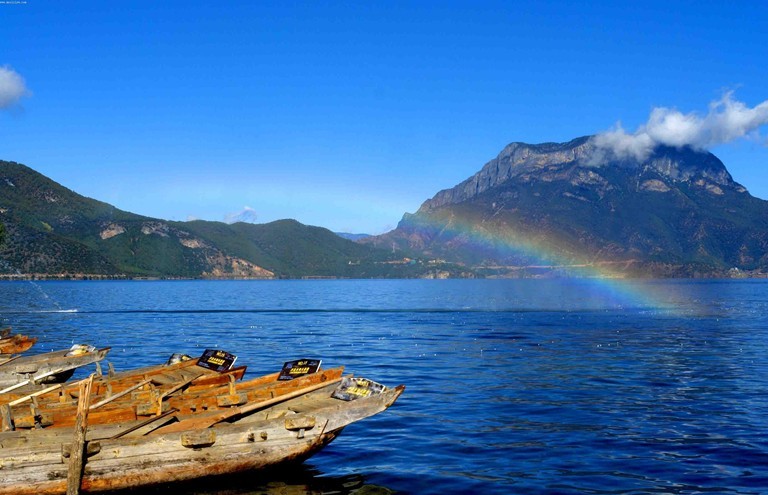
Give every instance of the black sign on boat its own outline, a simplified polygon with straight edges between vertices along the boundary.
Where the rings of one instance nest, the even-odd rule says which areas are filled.
[[[197,365],[219,372],[223,372],[229,370],[237,359],[237,356],[221,350],[211,349],[206,349],[198,361]]]
[[[289,380],[316,372],[319,370],[322,360],[306,359],[292,361],[285,362],[281,371],[278,377],[278,380]]]

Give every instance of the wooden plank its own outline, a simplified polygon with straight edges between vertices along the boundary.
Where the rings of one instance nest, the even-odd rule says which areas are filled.
[[[17,359],[21,357],[21,355],[15,355],[1,361],[0,362],[0,366],[2,366]]]
[[[78,495],[80,490],[80,485],[82,480],[85,452],[85,448],[88,420],[88,416],[90,401],[90,394],[93,382],[94,375],[93,374],[81,384],[79,390],[80,394],[71,455],[68,468],[67,483],[67,495]]]
[[[10,407],[8,404],[0,406],[0,431],[10,431],[14,430],[14,426]]]
[[[9,386],[2,390],[0,390],[0,395],[17,389],[41,379],[51,376],[60,372],[60,370],[53,370],[20,382],[13,385]]]
[[[8,406],[13,406],[24,402],[33,398],[50,392],[62,387],[64,384],[58,384],[44,389],[27,395],[15,400],[8,403]]]
[[[89,409],[92,410],[96,409],[115,400],[124,396],[141,387],[150,383],[152,379],[146,379],[124,390],[123,391],[105,399],[96,404],[90,406]]]
[[[197,373],[192,376],[187,378],[183,381],[175,385],[171,388],[163,393],[159,398],[159,402],[161,402],[167,397],[179,390],[190,384],[195,380],[196,380],[204,375],[202,371],[201,373]]]
[[[109,439],[112,440],[119,438],[142,428],[150,424],[157,422],[162,419],[167,417],[172,414],[178,411],[177,409],[171,409],[158,416],[154,416],[135,425],[110,437]]]
[[[234,407],[223,412],[212,416],[198,418],[194,417],[177,422],[163,427],[154,432],[158,434],[183,431],[191,429],[203,428],[207,428],[228,419],[262,409],[287,400],[293,399],[328,386],[341,381],[341,378],[327,381],[267,400],[240,407]]]

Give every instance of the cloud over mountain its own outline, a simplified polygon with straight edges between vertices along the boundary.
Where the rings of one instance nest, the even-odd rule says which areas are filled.
[[[18,103],[21,98],[30,94],[26,86],[23,78],[15,71],[11,67],[7,66],[0,67],[0,109],[4,109],[9,108]]]
[[[250,223],[256,223],[258,218],[256,210],[249,206],[244,206],[244,208],[238,212],[227,214],[224,220],[225,223],[231,224],[239,222]]]
[[[675,109],[659,107],[653,109],[647,122],[632,133],[628,133],[619,124],[612,130],[598,134],[592,139],[597,149],[596,158],[598,162],[613,158],[645,160],[657,145],[664,145],[678,147],[689,146],[698,150],[703,150],[741,138],[757,134],[760,127],[768,124],[768,99],[752,108],[733,98],[733,92],[726,92],[721,99],[710,103],[708,113],[702,116],[694,112],[685,114]]]

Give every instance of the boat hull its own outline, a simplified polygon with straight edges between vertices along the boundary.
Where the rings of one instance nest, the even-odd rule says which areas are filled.
[[[11,337],[0,338],[0,354],[13,354],[25,352],[33,346],[38,339],[19,334]]]
[[[259,470],[288,462],[301,461],[314,454],[335,438],[341,430],[349,424],[376,414],[388,408],[402,393],[403,387],[390,389],[378,395],[348,402],[328,398],[334,386],[315,392],[317,402],[302,396],[292,407],[290,402],[237,420],[233,423],[222,423],[213,427],[137,437],[90,441],[87,450],[88,454],[80,487],[82,493],[103,492]],[[68,447],[72,437],[64,432],[31,449],[20,446],[0,449],[0,495],[56,494],[65,493],[69,466]],[[33,445],[35,431],[25,432]]]
[[[24,383],[60,383],[68,378],[67,374],[71,375],[74,369],[103,360],[111,348],[104,348],[77,355],[68,355],[70,351],[65,350],[42,354],[8,359],[0,363],[0,388],[3,388]]]

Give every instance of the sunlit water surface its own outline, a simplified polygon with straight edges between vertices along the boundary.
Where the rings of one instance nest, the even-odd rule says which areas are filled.
[[[162,362],[174,351],[198,356],[206,347],[233,351],[252,377],[278,370],[284,361],[305,357],[322,359],[324,368],[344,365],[347,370],[389,385],[406,384],[406,392],[389,411],[348,427],[335,442],[299,467],[262,476],[252,475],[183,487],[181,493],[279,493],[283,494],[380,493],[444,494],[449,493],[550,493],[619,494],[768,493],[768,283],[763,281],[661,281],[629,282],[582,280],[402,280],[394,281],[266,281],[0,282],[0,317],[3,325],[39,338],[37,353],[81,343],[113,347],[108,359],[117,370]]]

